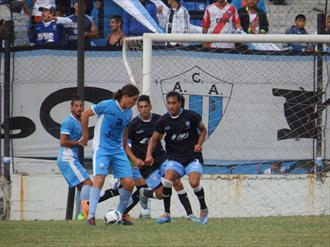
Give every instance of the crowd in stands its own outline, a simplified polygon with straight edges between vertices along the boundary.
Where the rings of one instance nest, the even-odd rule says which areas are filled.
[[[158,6],[150,0],[139,0],[155,22],[167,33],[189,33],[199,25],[203,28],[198,29],[201,33],[218,34],[230,33],[249,34],[267,34],[269,30],[269,24],[267,18],[267,8],[265,0],[212,0],[198,1],[198,7],[196,1],[190,0],[163,0],[164,6]],[[25,0],[12,1],[11,8],[14,22],[16,39],[13,46],[42,45],[52,45],[76,47],[78,37],[78,0],[33,0],[33,8],[31,14]],[[105,13],[111,17],[109,23],[110,33],[106,35],[106,46],[118,50],[123,44],[124,37],[139,36],[151,31],[134,18],[129,12],[124,11],[122,16]],[[85,0],[84,9],[85,9],[84,32],[86,47],[92,45],[91,40],[99,38],[99,31],[91,16],[93,7],[100,8],[103,3],[99,0]],[[287,29],[285,33],[301,35],[309,33],[305,30],[306,18],[302,13],[296,16],[294,25]],[[294,51],[312,51],[315,47],[311,44],[291,44],[287,46]],[[202,46],[213,48],[233,48],[234,44],[206,43]],[[1,4],[0,19],[10,18],[10,11],[6,14]],[[327,17],[325,34],[329,34],[330,28],[330,16]],[[184,45],[176,43],[170,43],[170,45]]]

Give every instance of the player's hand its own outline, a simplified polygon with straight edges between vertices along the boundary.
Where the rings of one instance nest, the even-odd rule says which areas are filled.
[[[147,155],[145,160],[145,164],[148,166],[152,166],[154,162],[154,160],[152,156]]]
[[[194,147],[194,152],[201,152],[202,150],[202,145],[198,144],[197,143]]]
[[[87,136],[82,136],[79,141],[80,145],[84,147],[87,146],[88,138]]]
[[[134,163],[136,167],[140,168],[144,166],[145,164],[145,162],[144,161],[140,159],[136,159],[135,161],[134,159]]]

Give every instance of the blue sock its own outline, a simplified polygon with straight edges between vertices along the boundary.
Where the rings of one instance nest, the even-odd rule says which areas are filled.
[[[81,194],[80,192],[81,196],[80,197],[81,201],[85,200],[89,200],[89,196],[91,187],[90,185],[83,185],[81,190]]]
[[[100,189],[93,186],[93,187],[90,188],[89,199],[89,210],[88,219],[95,217],[96,210],[97,206],[100,196]]]
[[[120,188],[122,189],[119,189],[120,197],[119,205],[118,205],[117,209],[122,215],[125,210],[127,206],[130,199],[131,195],[132,192],[130,192],[124,189],[125,188]]]
[[[80,214],[81,211],[81,207],[80,190],[77,189],[76,191],[75,200],[75,209],[76,207],[75,215],[75,219],[77,219],[79,214]]]

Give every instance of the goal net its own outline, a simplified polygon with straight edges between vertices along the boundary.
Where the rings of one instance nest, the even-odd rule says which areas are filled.
[[[195,111],[200,114],[208,130],[208,136],[202,150],[205,162],[204,172],[212,179],[204,183],[209,187],[206,191],[213,202],[233,202],[226,206],[222,204],[222,210],[217,210],[218,216],[232,216],[291,215],[318,214],[329,213],[329,203],[322,203],[329,191],[322,184],[317,182],[317,177],[311,174],[317,170],[314,162],[317,157],[322,158],[324,175],[329,184],[327,174],[330,154],[329,145],[330,136],[329,125],[329,75],[330,55],[326,51],[326,37],[321,35],[193,35],[168,34],[146,34],[142,37],[127,38],[123,49],[124,61],[129,77],[141,88],[143,93],[150,95],[154,111],[161,114],[166,112],[165,94],[173,90],[183,94],[186,101],[185,108]],[[309,180],[311,175],[317,185],[313,189],[313,202],[306,202],[306,197],[310,196]],[[214,174],[232,174],[233,181],[224,176],[214,176]],[[237,174],[264,174],[260,175],[241,177]],[[281,176],[263,175],[277,173]],[[283,174],[297,174],[289,176]],[[232,186],[225,187],[232,182]]]

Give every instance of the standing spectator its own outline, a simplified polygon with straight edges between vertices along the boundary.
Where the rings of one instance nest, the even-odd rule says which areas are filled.
[[[238,11],[241,23],[243,29],[246,33],[255,34],[259,33],[260,34],[264,34],[268,32],[268,28],[269,26],[266,13],[262,10],[257,7],[257,4],[259,0],[247,0],[247,6],[243,8],[242,8]]]
[[[211,34],[226,34],[230,33],[241,32],[242,28],[241,27],[239,16],[235,7],[229,3],[226,2],[226,0],[216,0],[218,1],[208,6],[205,11],[202,23],[203,31],[204,34],[208,33]],[[234,44],[226,43],[205,43],[204,46],[214,48],[234,48],[235,46]]]
[[[64,27],[68,27],[73,25],[73,22],[69,18],[61,17],[54,17],[55,8],[50,5],[48,6],[38,8],[42,13],[42,21],[34,26],[32,29],[31,42],[36,45],[63,45],[63,35]]]
[[[231,4],[235,6],[236,9],[246,8],[244,7],[248,6],[248,1],[250,0],[232,0],[231,3]],[[265,1],[266,0],[259,0],[257,4],[257,8],[265,12],[266,14],[267,12],[267,7]]]
[[[303,35],[308,34],[307,30],[305,29],[306,19],[305,15],[301,14],[298,14],[295,18],[295,25],[293,25],[289,28],[286,30],[285,34],[290,34]],[[287,44],[287,46],[291,48],[292,51],[299,51],[297,52],[306,51],[314,51],[314,48],[312,44],[294,43],[290,44]]]
[[[132,117],[132,112],[131,108],[135,105],[138,98],[139,92],[137,88],[132,84],[128,84],[116,92],[113,99],[101,101],[100,103],[93,105],[82,113],[81,119],[82,125],[82,137],[81,142],[84,147],[87,143],[88,139],[88,119],[96,114],[97,118],[96,126],[94,130],[93,148],[94,152],[93,159],[93,186],[90,191],[89,212],[87,224],[93,226],[95,225],[95,215],[97,206],[100,196],[100,192],[104,184],[105,178],[109,172],[109,167],[111,166],[114,176],[119,179],[122,186],[120,190],[120,200],[117,209],[119,215],[123,214],[129,202],[134,185],[134,181],[132,178],[132,170],[124,148],[127,142],[127,132],[126,128],[128,123]]]
[[[326,19],[326,28],[324,34],[326,35],[330,35],[330,15],[328,15]],[[330,42],[325,44],[324,45],[324,51],[328,51],[329,53],[330,49]]]
[[[21,0],[23,1],[13,1],[11,4],[12,15],[14,23],[14,30],[15,36],[14,45],[15,47],[24,46],[29,46],[30,44],[29,36],[30,24],[30,11],[26,4],[26,0]],[[24,12],[22,14],[22,10],[23,8]]]
[[[133,17],[131,15],[126,12],[124,12],[123,17],[123,33],[124,31],[126,37],[135,36],[141,36],[145,33],[150,33],[151,31],[145,27]],[[157,16],[157,8],[155,4],[149,0],[140,0],[141,3],[156,23],[159,24],[159,22]]]
[[[46,6],[50,6],[54,8],[55,9],[56,7],[55,0],[33,0],[33,4],[32,19],[32,23],[35,24],[39,23],[43,18],[42,15],[42,11],[38,10],[42,7]]]
[[[78,5],[77,0],[74,5],[74,14],[73,14],[67,18],[70,18],[74,24],[73,27],[68,30],[67,38],[67,42],[68,46],[72,47],[76,47],[77,46],[78,34]],[[91,39],[96,38],[98,38],[99,35],[98,30],[95,23],[90,16],[89,16],[85,14],[84,22],[85,40],[85,47],[89,47],[91,44]],[[84,5],[84,8],[86,8],[86,5]]]
[[[190,17],[188,10],[183,6],[180,4],[180,0],[169,0],[167,1],[170,7],[167,12],[168,13],[164,13],[166,22],[164,27],[166,33],[189,33]],[[170,45],[177,45],[181,43],[174,42],[170,42]],[[163,8],[160,8],[159,11],[164,11]]]
[[[114,50],[120,50],[122,47],[125,35],[122,30],[122,19],[120,16],[114,15],[110,20],[109,25],[111,29],[111,33],[108,35],[107,40],[106,46]]]
[[[85,14],[90,16],[92,15],[93,5],[94,7],[94,3],[95,1],[95,6],[98,10],[100,8],[102,3],[101,2],[100,0],[85,0],[86,7]]]

